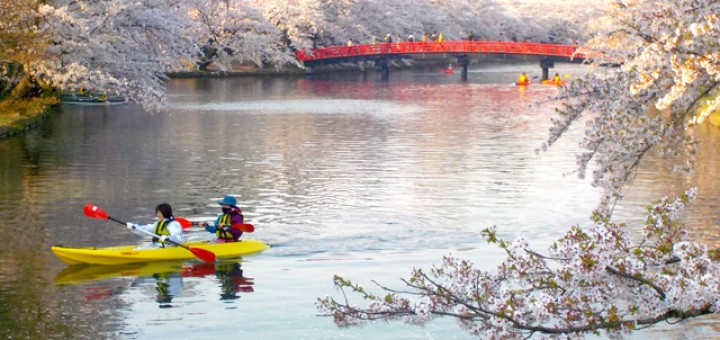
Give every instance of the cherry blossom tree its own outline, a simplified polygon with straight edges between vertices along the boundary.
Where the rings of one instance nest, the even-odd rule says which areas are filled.
[[[516,10],[517,4],[505,1],[489,0],[474,1],[462,0],[420,0],[409,4],[405,1],[397,0],[367,0],[361,1],[339,0],[305,0],[315,5],[307,5],[311,10],[298,12],[308,14],[317,11],[322,15],[313,25],[303,25],[315,29],[320,44],[326,46],[344,44],[349,40],[366,43],[374,39],[380,43],[386,34],[390,34],[394,41],[398,38],[405,40],[409,34],[413,34],[418,40],[423,33],[443,33],[444,38],[450,40],[465,39],[472,34],[478,39],[491,40],[512,40],[547,41],[549,36],[554,36],[559,41],[574,41],[581,38],[574,34],[581,31],[589,11],[563,11],[561,15],[557,15],[557,7],[555,3],[532,8],[532,11],[520,12]],[[298,15],[303,19],[308,15]]]
[[[316,0],[270,0],[264,2],[261,8],[265,17],[271,23],[280,29],[282,33],[282,39],[286,45],[295,50],[313,48],[313,43],[319,33],[327,28],[324,14],[320,8],[320,2]]]
[[[33,95],[31,89],[36,87],[35,81],[30,74],[25,71],[24,65],[41,59],[46,45],[44,41],[48,38],[37,29],[37,22],[39,18],[37,11],[39,4],[37,0],[19,0],[15,2],[6,2],[0,3],[0,99],[7,98],[22,98]]]
[[[336,276],[335,284],[343,294],[342,300],[328,297],[318,299],[318,308],[342,327],[374,320],[401,320],[414,324],[423,324],[436,317],[454,317],[470,334],[489,339],[519,339],[538,334],[548,338],[577,338],[602,332],[615,337],[664,321],[677,321],[720,312],[720,253],[686,239],[685,227],[679,220],[681,210],[698,195],[694,187],[678,198],[663,198],[649,206],[642,239],[632,243],[628,226],[611,221],[613,208],[634,176],[644,156],[651,152],[673,153],[689,161],[677,168],[684,171],[691,170],[695,143],[691,128],[720,106],[717,98],[720,81],[720,1],[667,0],[663,1],[634,0],[615,2],[583,52],[593,56],[594,71],[564,88],[556,98],[560,106],[544,148],[550,147],[578,122],[584,122],[585,133],[578,159],[578,174],[582,177],[591,168],[594,184],[605,192],[589,226],[574,226],[543,253],[531,249],[529,242],[522,237],[510,242],[498,238],[495,227],[486,229],[483,236],[506,252],[507,258],[493,271],[479,270],[469,261],[447,256],[440,265],[427,270],[415,269],[403,282],[407,289],[400,290],[377,284],[385,295],[376,295],[349,280]],[[355,298],[366,300],[365,306],[358,306]]]
[[[720,72],[718,38],[720,38],[719,1],[634,1],[627,3],[619,2],[598,30],[597,37],[588,42],[587,51],[603,52],[596,55],[595,65],[619,64],[619,68],[600,68],[568,86],[558,98],[563,104],[555,121],[546,147],[551,145],[567,131],[573,123],[584,119],[588,120],[582,147],[585,151],[578,156],[579,176],[584,176],[589,165],[593,164],[593,184],[605,190],[601,208],[607,208],[622,197],[622,191],[632,179],[644,155],[649,152],[676,153],[680,150],[689,150],[686,164],[677,168],[687,170],[692,170],[695,140],[690,132],[693,125],[701,122],[720,105],[717,95]],[[681,143],[688,148],[677,148]]]
[[[123,95],[150,108],[161,107],[165,99],[164,79],[165,73],[179,67],[178,61],[194,55],[197,48],[184,34],[189,23],[183,16],[178,15],[177,7],[173,1],[159,0],[126,1],[120,0],[49,0],[35,2],[34,13],[34,25],[26,29],[45,37],[46,45],[34,52],[42,54],[37,58],[24,61],[23,69],[39,83],[64,91],[77,91],[81,89],[98,93]]]
[[[251,62],[258,66],[269,64],[280,66],[287,63],[295,62],[294,55],[285,45],[281,44],[281,31],[264,17],[262,10],[253,2],[238,0],[185,0],[182,7],[184,12],[194,24],[188,31],[198,44],[204,46],[200,62],[200,68],[204,69],[206,65],[212,63],[223,71],[232,70],[234,64],[238,65],[247,62]]]
[[[399,290],[381,286],[386,295],[376,295],[337,275],[333,282],[343,292],[344,300],[327,297],[318,300],[318,309],[332,316],[339,326],[349,326],[375,320],[402,320],[411,324],[422,324],[441,316],[456,318],[462,327],[472,334],[487,339],[522,339],[539,332],[548,336],[598,334],[602,329],[614,337],[664,320],[679,320],[719,312],[720,268],[717,263],[720,254],[701,245],[685,241],[685,226],[678,221],[682,208],[695,197],[696,191],[692,190],[680,197],[672,199],[663,198],[649,208],[641,244],[634,246],[630,243],[629,227],[611,222],[608,216],[597,213],[593,215],[594,224],[586,228],[574,227],[549,247],[546,255],[531,250],[528,240],[522,237],[510,242],[497,239],[496,228],[487,228],[483,233],[489,242],[497,244],[508,256],[494,272],[478,270],[471,261],[445,256],[441,265],[428,270],[414,269],[409,277],[402,280],[409,290]],[[345,291],[353,292],[366,301],[367,307],[355,307]]]

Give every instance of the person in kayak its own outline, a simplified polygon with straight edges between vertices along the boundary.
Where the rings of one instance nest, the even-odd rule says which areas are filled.
[[[222,213],[218,217],[214,223],[201,222],[199,226],[204,226],[208,232],[216,234],[218,241],[223,242],[235,242],[242,236],[242,231],[231,227],[236,224],[242,224],[244,220],[241,209],[237,205],[236,199],[232,196],[227,195],[217,203],[221,205]]]
[[[153,233],[160,237],[153,237],[148,248],[158,248],[174,246],[173,244],[165,241],[168,239],[177,243],[183,242],[182,226],[176,221],[174,219],[171,206],[166,203],[162,203],[155,208],[156,215],[159,220],[158,222],[144,225],[139,225],[129,222],[127,224],[127,228],[139,235],[147,235],[136,230],[142,230]]]
[[[518,84],[522,84],[527,82],[528,80],[527,76],[526,75],[524,71],[518,78],[517,81]]]
[[[558,73],[556,73],[552,80],[552,82],[558,83],[562,82],[562,80]]]

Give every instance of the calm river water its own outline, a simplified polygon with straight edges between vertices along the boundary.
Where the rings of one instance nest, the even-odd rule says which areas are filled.
[[[535,76],[540,71],[535,63],[525,65],[494,65],[471,70],[469,84],[436,70],[394,72],[386,83],[374,73],[302,78],[175,79],[168,82],[169,111],[151,114],[134,105],[107,107],[60,106],[56,114],[39,127],[21,136],[0,140],[0,256],[0,334],[1,338],[136,339],[178,338],[320,339],[464,339],[470,337],[451,320],[437,320],[422,328],[396,323],[378,323],[359,328],[337,328],[329,318],[316,315],[315,300],[326,295],[340,296],[331,283],[334,273],[370,286],[371,279],[396,289],[413,267],[431,267],[447,253],[469,258],[488,271],[501,261],[499,250],[483,242],[479,231],[494,224],[507,240],[523,234],[541,251],[572,225],[585,223],[598,200],[599,191],[572,174],[579,131],[573,132],[546,153],[534,153],[547,136],[554,105],[546,100],[558,90],[548,86],[511,87],[520,70]],[[151,223],[156,204],[170,202],[177,215],[197,220],[209,219],[219,212],[216,200],[234,194],[256,232],[243,236],[268,242],[271,248],[259,254],[206,266],[194,261],[114,268],[66,266],[50,252],[50,246],[97,247],[141,242],[140,238],[111,222],[86,218],[81,211],[85,203],[96,203],[114,217],[140,223]],[[720,159],[715,151],[703,153],[697,172],[689,179],[670,172],[671,162],[654,156],[644,163],[640,176],[617,211],[617,217],[636,222],[648,201],[700,184],[700,199],[691,207],[690,236],[720,247],[716,213],[720,200],[720,188],[716,181]],[[704,318],[678,325],[654,327],[633,338],[712,338],[720,323],[716,318]],[[704,150],[717,150],[720,133],[714,127],[697,130]],[[583,71],[579,66],[559,66],[558,71],[571,77]],[[212,235],[200,230],[189,230],[190,239],[209,239]]]

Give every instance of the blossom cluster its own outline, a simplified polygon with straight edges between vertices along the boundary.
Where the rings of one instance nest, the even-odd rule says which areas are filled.
[[[616,2],[614,8],[601,20],[596,37],[590,40],[585,48],[594,52],[594,65],[600,65],[581,79],[568,85],[556,98],[563,103],[554,122],[545,149],[556,141],[576,122],[585,121],[585,135],[577,161],[581,178],[592,167],[593,184],[604,189],[605,194],[600,208],[606,208],[621,198],[627,183],[631,182],[645,154],[652,150],[678,156],[676,170],[691,171],[693,167],[696,141],[693,137],[691,126],[701,122],[720,107],[720,101],[717,97],[720,80],[720,46],[717,42],[720,38],[720,0],[699,1],[686,0],[668,1],[639,1]]]
[[[634,246],[630,241],[629,226],[611,222],[606,215],[596,211],[593,225],[583,228],[573,227],[560,239],[549,247],[546,256],[531,250],[528,241],[521,237],[511,242],[498,239],[495,228],[484,230],[485,238],[505,250],[507,257],[494,272],[477,269],[470,261],[446,256],[440,265],[427,270],[414,269],[410,277],[402,280],[409,290],[404,292],[380,286],[388,294],[380,296],[366,292],[364,288],[340,277],[335,277],[335,283],[345,297],[341,302],[329,296],[318,300],[318,309],[332,316],[338,325],[347,326],[374,320],[400,320],[413,324],[422,324],[440,316],[454,317],[469,333],[488,339],[521,339],[538,332],[549,338],[580,337],[603,330],[616,337],[641,327],[667,320],[678,320],[717,312],[720,305],[720,267],[716,253],[699,244],[686,241],[684,225],[678,221],[682,208],[696,196],[695,188],[679,197],[661,199],[649,207],[642,240]],[[345,293],[346,288],[358,293],[368,302],[366,307],[356,307]]]

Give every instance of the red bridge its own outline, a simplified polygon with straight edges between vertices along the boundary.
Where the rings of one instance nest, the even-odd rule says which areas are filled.
[[[463,79],[466,80],[467,67],[469,63],[468,54],[500,54],[533,55],[547,57],[540,61],[543,72],[543,79],[547,79],[547,69],[554,67],[554,61],[582,61],[588,57],[583,54],[576,53],[578,46],[524,42],[478,41],[448,41],[434,42],[408,42],[365,44],[350,46],[337,46],[314,49],[307,52],[302,50],[296,52],[296,58],[312,71],[312,66],[325,64],[366,60],[374,60],[379,67],[386,71],[388,58],[420,54],[445,53],[453,54],[458,58],[458,62],[463,66]]]

